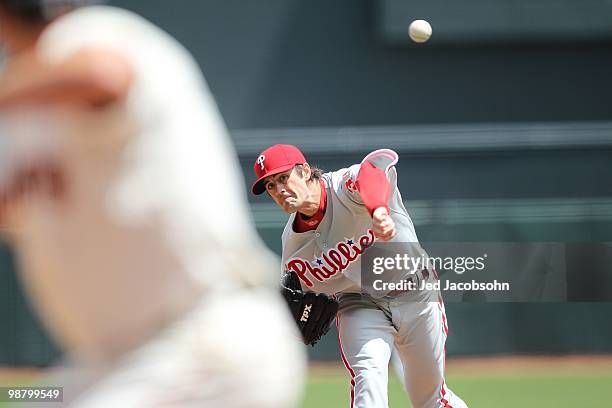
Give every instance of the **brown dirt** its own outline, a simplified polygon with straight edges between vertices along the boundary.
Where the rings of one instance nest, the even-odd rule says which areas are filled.
[[[457,358],[449,359],[447,363],[447,372],[451,375],[455,374],[468,375],[472,373],[476,375],[511,375],[519,373],[524,374],[559,373],[572,373],[579,374],[607,372],[612,374],[612,355],[572,355],[570,356],[504,356],[469,358]]]
[[[447,374],[452,375],[470,376],[495,375],[522,375],[552,373],[563,374],[567,373],[580,374],[612,373],[612,355],[582,355],[560,356],[510,356],[480,357],[469,357],[451,358],[447,360],[446,367]],[[318,376],[337,375],[339,371],[345,371],[344,365],[337,362],[317,362],[310,365],[310,373]]]
[[[531,375],[557,373],[589,374],[608,373],[612,374],[612,355],[581,355],[559,356],[511,356],[479,357],[469,357],[451,358],[447,360],[446,369],[448,375],[472,376],[493,375]],[[0,386],[10,384],[29,383],[44,372],[40,369],[27,367],[0,367]],[[315,362],[310,364],[309,369],[310,375],[314,374],[319,378],[327,376],[336,376],[345,372],[345,369],[341,362]]]
[[[41,375],[41,369],[28,367],[10,367],[0,366],[0,386],[4,386],[20,384],[25,384],[29,383],[37,377]]]

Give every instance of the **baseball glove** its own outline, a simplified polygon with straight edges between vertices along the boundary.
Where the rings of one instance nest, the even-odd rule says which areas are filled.
[[[288,273],[285,274],[281,283],[281,291],[283,296],[287,302],[291,313],[302,335],[303,341],[305,344],[314,346],[329,330],[338,310],[338,302],[334,299],[322,293],[317,294],[313,292],[304,292],[301,288],[300,282],[295,273]]]

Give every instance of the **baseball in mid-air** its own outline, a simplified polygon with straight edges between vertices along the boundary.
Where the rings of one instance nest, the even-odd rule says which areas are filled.
[[[408,30],[410,38],[417,43],[423,43],[429,40],[431,36],[432,32],[432,27],[427,21],[423,20],[414,20],[410,25]]]

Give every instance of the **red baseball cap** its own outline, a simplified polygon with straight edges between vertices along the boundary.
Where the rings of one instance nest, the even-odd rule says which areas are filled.
[[[266,177],[286,171],[292,168],[296,165],[306,163],[306,159],[300,150],[295,145],[277,144],[266,149],[260,154],[256,160],[253,168],[257,179],[252,187],[253,194],[258,195],[262,194],[265,190],[265,186],[262,182]]]

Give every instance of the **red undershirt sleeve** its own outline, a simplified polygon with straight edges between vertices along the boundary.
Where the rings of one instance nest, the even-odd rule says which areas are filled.
[[[356,185],[363,202],[371,217],[377,207],[385,207],[390,214],[388,205],[390,194],[390,184],[384,171],[376,167],[366,160],[361,164],[359,172],[357,176]]]

